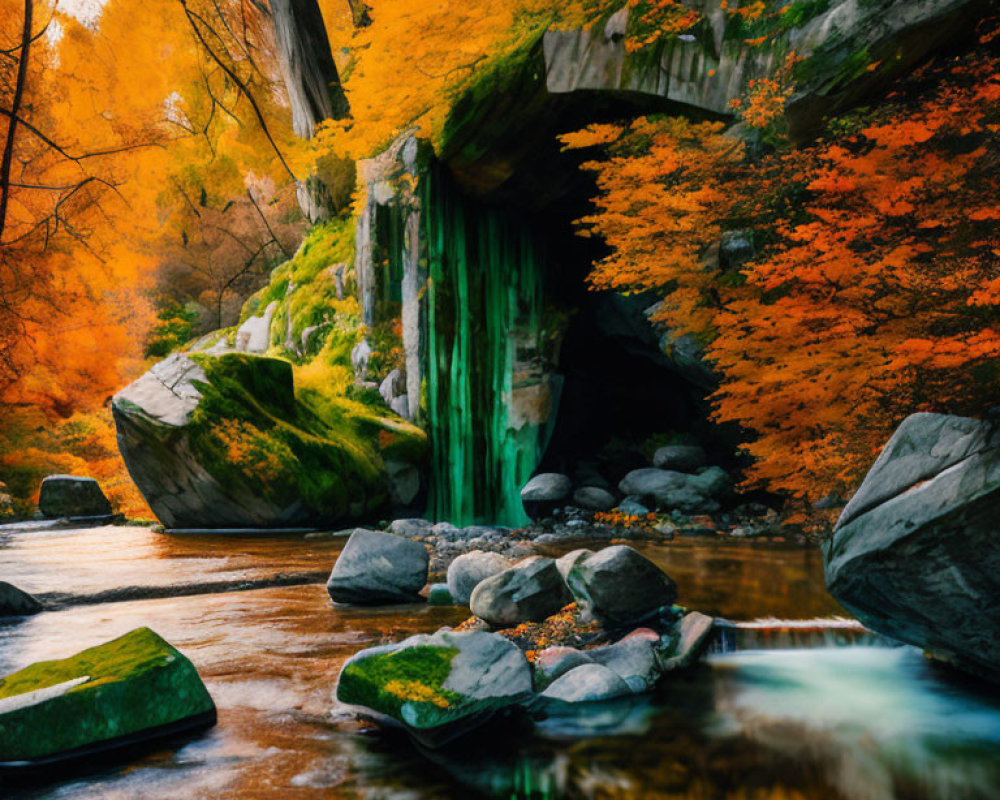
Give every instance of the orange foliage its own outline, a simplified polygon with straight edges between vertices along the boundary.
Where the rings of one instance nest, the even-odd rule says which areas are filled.
[[[738,422],[755,435],[747,448],[756,458],[747,480],[798,495],[816,496],[854,486],[893,427],[909,412],[930,408],[972,413],[995,403],[1000,378],[1000,237],[996,225],[1000,185],[1000,56],[982,51],[918,71],[880,109],[830,126],[840,132],[805,150],[779,152],[751,163],[717,128],[674,120],[638,120],[611,147],[611,158],[586,165],[599,176],[598,212],[584,221],[611,244],[613,253],[593,269],[594,288],[659,289],[666,296],[658,319],[700,336],[723,379],[714,397],[717,419]],[[718,274],[704,258],[722,229],[754,227],[760,252],[741,272]]]

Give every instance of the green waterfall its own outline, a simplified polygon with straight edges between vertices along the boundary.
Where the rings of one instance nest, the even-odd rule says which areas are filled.
[[[423,211],[427,243],[428,275],[425,408],[432,447],[432,465],[428,514],[461,525],[483,521],[514,526],[527,523],[518,490],[528,480],[540,460],[554,417],[556,399],[544,370],[543,289],[544,249],[524,222],[511,213],[483,205],[459,193],[443,168],[435,167],[423,179]]]

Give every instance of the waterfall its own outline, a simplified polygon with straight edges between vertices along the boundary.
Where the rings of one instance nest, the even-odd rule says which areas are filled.
[[[789,620],[765,619],[735,623],[723,620],[716,621],[714,638],[709,652],[724,653],[751,650],[810,649],[837,647],[880,647],[895,646],[897,643],[869,630],[856,620],[843,618],[822,618],[806,620]]]
[[[486,206],[460,194],[443,168],[433,167],[423,179],[423,203],[428,265],[425,404],[432,451],[429,514],[461,525],[480,521],[517,526],[526,522],[518,490],[530,478],[541,457],[554,420],[560,381],[546,372],[543,293],[544,248],[521,218],[510,212]]]

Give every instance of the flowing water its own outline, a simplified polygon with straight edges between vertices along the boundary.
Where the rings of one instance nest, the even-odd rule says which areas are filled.
[[[219,724],[203,735],[160,746],[119,767],[31,787],[0,786],[0,796],[54,800],[222,800],[228,798],[421,798],[518,797],[833,800],[973,800],[997,797],[1000,784],[1000,702],[982,686],[966,685],[939,671],[914,648],[886,646],[858,629],[823,591],[821,560],[814,550],[791,544],[690,540],[641,548],[676,578],[683,603],[736,621],[726,648],[691,675],[671,682],[651,697],[600,706],[583,714],[511,721],[485,729],[444,753],[419,752],[403,735],[368,730],[338,708],[331,695],[342,662],[361,647],[459,622],[468,612],[417,605],[370,609],[332,608],[319,577],[329,571],[343,540],[253,536],[177,537],[139,528],[109,527],[66,531],[0,531],[0,577],[44,597],[60,609],[0,625],[0,675],[41,659],[61,657],[147,624],[191,657],[219,707]]]

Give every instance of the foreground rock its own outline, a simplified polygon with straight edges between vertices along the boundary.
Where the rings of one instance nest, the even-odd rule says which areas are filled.
[[[85,757],[112,748],[212,725],[216,717],[215,706],[190,660],[146,627],[141,628],[115,640],[60,661],[39,662],[0,680],[0,767],[39,767],[56,762]]]
[[[481,582],[474,590],[470,599],[470,608],[475,615],[495,627],[501,628],[515,626],[522,622],[542,620],[554,614],[570,601],[571,597],[553,559],[540,557],[531,557],[500,573]]]
[[[638,620],[659,608],[673,604],[677,597],[677,587],[673,580],[654,563],[632,548],[622,545],[615,545],[576,561],[568,572],[566,581],[576,600],[596,618],[607,624],[620,625]]]
[[[113,397],[112,406],[120,449],[130,474],[162,525],[174,529],[239,528],[336,527],[415,497],[419,484],[418,468],[426,446],[426,435],[402,419],[361,414],[343,397],[311,391],[296,395],[291,364],[279,359],[235,353],[216,354],[173,354]]]
[[[391,534],[357,529],[351,535],[335,564],[327,584],[327,590],[332,600],[338,603],[368,605],[419,601],[418,593],[427,582],[429,557],[424,545]]]
[[[531,671],[524,654],[514,645],[499,635],[480,632],[455,632],[443,630],[435,634],[414,636],[399,643],[367,649],[353,656],[342,669],[337,688],[337,699],[344,703],[361,706],[399,722],[418,740],[430,746],[441,745],[489,719],[495,712],[529,697],[532,686]]]
[[[447,572],[447,584],[455,603],[466,605],[470,603],[472,593],[479,584],[484,580],[498,574],[511,566],[511,561],[497,553],[476,550],[457,557],[449,566]]]
[[[50,518],[77,517],[107,517],[112,515],[112,506],[94,478],[65,475],[51,475],[42,480],[39,497],[39,509],[43,516]]]
[[[867,626],[890,637],[924,648],[933,656],[991,680],[1000,681],[1000,612],[995,599],[1000,596],[1000,542],[997,537],[997,520],[1000,515],[1000,425],[990,421],[922,413],[909,416],[894,433],[841,517],[825,550],[826,583],[831,594]]]
[[[35,614],[42,610],[42,605],[39,601],[29,594],[6,582],[0,581],[0,616],[17,616]]]

